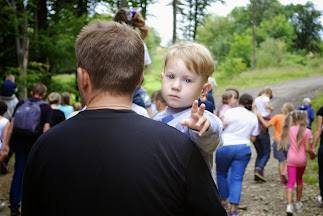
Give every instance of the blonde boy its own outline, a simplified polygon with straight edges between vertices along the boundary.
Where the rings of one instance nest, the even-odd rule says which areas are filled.
[[[191,41],[187,41],[171,46],[168,51],[165,58],[165,64],[164,73],[161,74],[162,80],[162,94],[168,106],[166,110],[156,115],[154,120],[161,121],[177,129],[191,138],[197,145],[200,149],[207,163],[211,168],[210,160],[216,148],[222,146],[221,133],[223,128],[221,120],[211,113],[205,110],[205,105],[198,106],[198,99],[204,97],[211,89],[211,85],[208,81],[208,77],[214,72],[214,61],[208,49],[202,45]]]

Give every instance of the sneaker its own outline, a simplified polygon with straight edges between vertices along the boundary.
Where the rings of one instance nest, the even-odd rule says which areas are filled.
[[[286,215],[289,216],[293,216],[294,215],[293,210],[293,206],[291,205],[287,205],[286,211]]]
[[[294,205],[295,203],[295,207],[298,211],[298,209],[302,208],[303,205],[301,201],[299,202],[295,202]]]
[[[263,174],[263,170],[259,168],[256,168],[255,172],[254,176],[255,174],[255,180],[256,178],[264,182],[266,182],[266,180]]]
[[[239,212],[239,210],[235,210],[237,211],[232,211],[230,212],[230,216],[238,216]]]
[[[20,216],[21,214],[19,210],[11,210],[11,216]]]
[[[318,196],[317,199],[320,204],[323,204],[322,197],[323,196]]]

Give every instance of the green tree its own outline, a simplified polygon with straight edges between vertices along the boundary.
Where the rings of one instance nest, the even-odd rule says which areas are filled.
[[[231,44],[230,42],[231,48],[230,52],[228,56],[230,58],[241,58],[243,63],[245,63],[247,67],[250,67],[251,65],[252,50],[253,48],[252,41],[252,37],[250,33],[251,31],[250,29],[246,29],[248,30],[244,33],[239,35],[236,33],[234,33],[234,40]]]
[[[292,47],[293,43],[293,41],[296,37],[292,23],[287,21],[286,16],[281,14],[269,20],[263,20],[260,25],[257,31],[257,39],[258,43],[264,42],[266,38],[269,37],[276,39],[285,41],[287,45],[287,47]]]
[[[297,37],[294,41],[295,43],[294,45],[297,50],[302,50],[303,48],[307,52],[322,52],[320,44],[321,41],[320,32],[323,28],[321,23],[319,19],[322,15],[322,11],[316,10],[314,5],[312,2],[308,2],[304,5],[299,5],[301,4],[293,5],[293,4],[286,6],[286,11],[288,11],[288,16],[289,20],[293,23],[295,33]]]
[[[261,68],[259,69],[270,67],[277,67],[279,66],[282,59],[283,59],[286,47],[285,41],[279,40],[273,38],[267,37],[265,41],[260,44],[260,48],[257,52],[257,68]]]
[[[234,24],[228,17],[222,17],[213,15],[209,15],[205,17],[202,26],[198,28],[197,34],[196,41],[201,43],[208,47],[215,59],[219,64],[223,62],[230,51],[231,46],[229,42],[233,42]]]

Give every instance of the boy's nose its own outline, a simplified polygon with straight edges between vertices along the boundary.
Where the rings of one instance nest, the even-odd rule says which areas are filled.
[[[171,85],[172,90],[180,91],[181,89],[181,83],[179,79],[175,79],[172,83],[172,87]]]

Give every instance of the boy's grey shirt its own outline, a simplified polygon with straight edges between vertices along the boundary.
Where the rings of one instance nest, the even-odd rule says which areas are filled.
[[[210,169],[211,168],[210,159],[212,155],[216,149],[221,147],[223,144],[221,136],[223,130],[223,126],[222,122],[218,117],[206,110],[204,111],[204,115],[206,115],[210,121],[210,126],[208,130],[201,136],[198,135],[199,131],[194,130],[180,124],[181,121],[190,117],[192,108],[178,108],[178,109],[167,107],[165,111],[158,113],[153,119],[157,121],[162,121],[162,119],[168,116],[173,115],[174,119],[173,119],[166,124],[173,127],[180,131],[189,137],[197,146],[200,149],[203,156]]]

